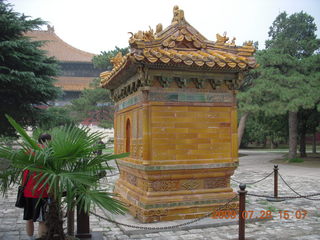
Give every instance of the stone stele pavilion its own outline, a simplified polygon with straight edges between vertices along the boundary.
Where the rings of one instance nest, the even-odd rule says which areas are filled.
[[[120,177],[116,184],[115,190],[128,205],[131,214],[143,222],[149,222],[196,218],[207,214],[236,196],[230,185],[230,179],[238,165],[237,127],[236,90],[241,83],[245,72],[257,66],[253,54],[255,50],[251,42],[245,42],[243,46],[236,46],[234,37],[230,42],[226,35],[216,35],[217,41],[209,41],[185,20],[183,11],[176,5],[173,10],[174,16],[171,25],[163,30],[161,24],[157,25],[156,30],[139,31],[130,37],[130,53],[124,56],[119,54],[112,59],[114,67],[111,71],[101,73],[101,86],[110,90],[116,107],[115,116],[115,153],[131,152],[129,157],[117,160],[120,171]],[[236,199],[232,204],[238,204]]]

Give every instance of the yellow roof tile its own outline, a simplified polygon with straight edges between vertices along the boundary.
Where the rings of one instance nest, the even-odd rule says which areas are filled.
[[[57,60],[65,62],[91,62],[92,58],[96,55],[95,54],[89,53],[73,47],[58,37],[53,30],[44,31],[40,30],[33,30],[35,31],[30,31],[25,33],[25,36],[29,37],[33,40],[38,41],[45,41],[44,45],[40,48],[46,51],[48,56],[52,56],[56,58]]]

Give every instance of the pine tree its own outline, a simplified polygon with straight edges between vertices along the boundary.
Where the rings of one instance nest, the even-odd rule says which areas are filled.
[[[14,117],[22,126],[35,125],[43,111],[34,107],[37,105],[45,104],[57,97],[60,92],[59,88],[55,87],[53,83],[58,70],[58,66],[55,60],[46,56],[44,51],[39,48],[44,42],[32,41],[24,35],[28,31],[37,29],[42,25],[46,23],[40,19],[32,19],[20,13],[14,12],[11,5],[0,1],[0,94],[0,135],[14,135],[14,130],[4,117],[5,112]]]
[[[100,79],[96,77],[90,85],[91,89],[85,89],[81,94],[79,98],[72,101],[72,103],[69,107],[72,112],[72,115],[75,120],[79,122],[86,120],[96,121],[99,122],[99,125],[103,126],[103,122],[111,126],[113,125],[113,119],[114,109],[113,105],[111,101],[110,94],[109,90],[100,87]]]
[[[320,88],[319,69],[314,68],[319,57],[317,51],[320,46],[320,40],[316,38],[316,27],[313,17],[303,12],[293,14],[289,17],[284,11],[275,20],[270,28],[269,35],[271,39],[266,41],[266,49],[257,53],[257,60],[260,66],[256,71],[258,76],[252,83],[253,87],[247,90],[239,99],[242,99],[243,108],[252,111],[262,111],[267,115],[271,116],[276,115],[282,115],[288,113],[289,123],[289,158],[295,158],[297,150],[297,140],[298,112],[302,109],[310,109],[320,102]]]

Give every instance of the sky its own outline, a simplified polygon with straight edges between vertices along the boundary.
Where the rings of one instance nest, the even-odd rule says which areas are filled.
[[[115,46],[122,47],[128,47],[129,31],[134,33],[140,30],[149,30],[149,26],[154,29],[159,22],[165,28],[170,25],[173,15],[173,8],[176,4],[183,10],[187,21],[209,40],[216,41],[216,33],[222,35],[225,31],[230,39],[236,36],[236,45],[242,45],[245,40],[259,41],[259,49],[264,48],[264,43],[268,36],[269,27],[278,15],[285,10],[288,14],[303,11],[313,16],[318,29],[316,36],[320,37],[320,0],[196,0],[83,0],[7,0],[8,3],[12,4],[15,11],[22,13],[33,18],[40,18],[47,21],[54,26],[56,34],[63,40],[72,46],[88,52],[98,54],[102,51],[112,50]]]

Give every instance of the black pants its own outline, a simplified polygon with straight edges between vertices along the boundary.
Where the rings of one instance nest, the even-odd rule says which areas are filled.
[[[33,220],[33,222],[39,221],[40,222],[45,221],[45,213],[47,204],[47,200],[46,198],[42,199],[36,198],[27,198],[26,196],[26,201],[24,209],[24,213],[23,220]]]

